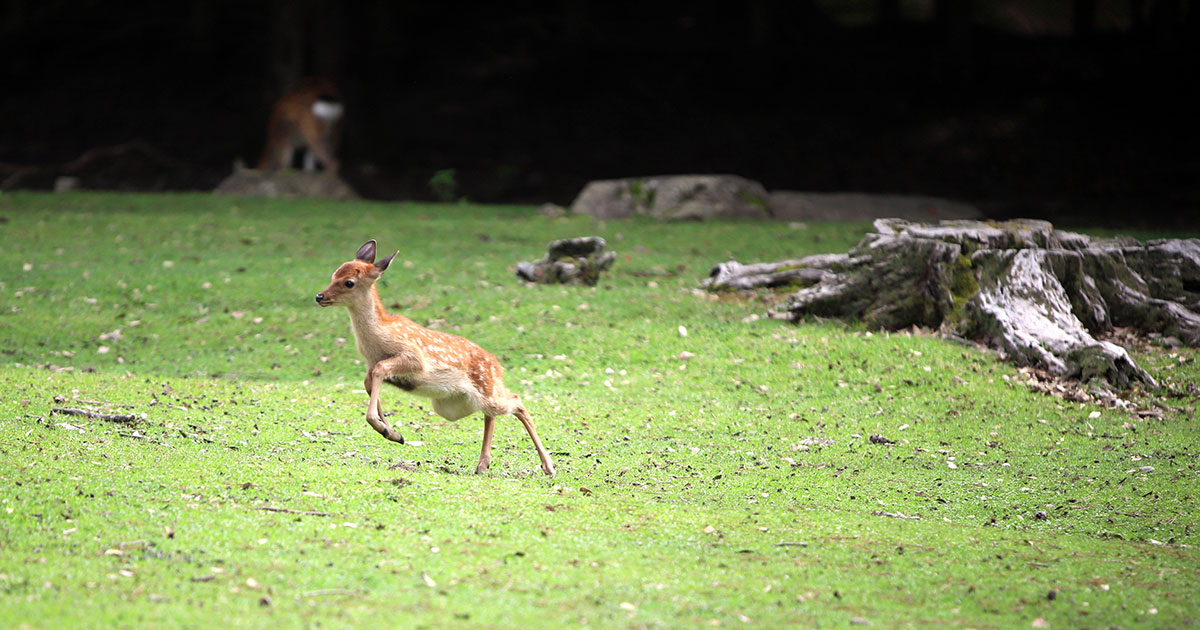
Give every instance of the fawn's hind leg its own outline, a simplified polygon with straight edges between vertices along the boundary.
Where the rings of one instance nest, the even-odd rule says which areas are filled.
[[[541,462],[541,466],[545,474],[553,478],[556,473],[554,466],[539,437],[528,412],[522,404],[515,409],[513,413],[524,426],[531,438],[536,449]]]
[[[491,442],[494,430],[495,422],[495,417],[490,415],[485,415],[484,420],[484,432],[481,453],[475,472],[477,474],[481,474],[487,471],[490,464],[491,455],[490,457]]]

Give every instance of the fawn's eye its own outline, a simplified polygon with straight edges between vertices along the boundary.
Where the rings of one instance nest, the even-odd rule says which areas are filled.
[[[355,284],[354,280],[350,279],[349,279],[344,282],[344,286],[347,288],[352,288],[356,285]]]

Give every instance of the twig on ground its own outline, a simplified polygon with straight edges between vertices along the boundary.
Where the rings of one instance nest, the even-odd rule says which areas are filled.
[[[323,589],[321,590],[308,591],[301,594],[302,597],[311,597],[335,595],[353,595],[365,593],[365,589]]]
[[[899,512],[889,512],[877,510],[872,512],[872,515],[909,520],[921,520],[920,516],[913,515],[911,516],[903,514]]]
[[[101,401],[83,400],[77,400],[76,402],[80,404],[95,406],[102,406],[106,405],[128,409],[132,409],[136,406],[129,404],[116,404],[106,403]]]
[[[305,515],[316,516],[331,516],[333,513],[325,512],[309,511],[271,506],[259,506],[252,509],[265,511],[285,513]]]
[[[140,416],[132,414],[109,414],[82,409],[68,408],[53,408],[50,412],[65,415],[73,415],[114,422],[128,423],[137,422],[143,420]]]

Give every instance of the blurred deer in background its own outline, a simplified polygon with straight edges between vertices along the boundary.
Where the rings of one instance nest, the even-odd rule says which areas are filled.
[[[317,78],[309,78],[302,80],[292,87],[275,103],[268,122],[266,145],[258,164],[258,169],[270,172],[291,166],[295,150],[305,148],[304,171],[315,171],[318,164],[325,170],[336,173],[340,166],[335,154],[340,137],[340,130],[344,109],[339,92],[329,80]]]

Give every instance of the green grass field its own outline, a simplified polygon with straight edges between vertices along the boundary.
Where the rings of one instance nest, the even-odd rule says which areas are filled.
[[[1200,623],[1200,432],[1193,417],[1200,374],[1195,351],[1146,345],[1134,355],[1164,386],[1160,392],[1131,392],[1128,411],[1080,404],[1030,391],[1019,371],[987,353],[927,336],[870,331],[840,321],[793,324],[749,317],[766,309],[761,297],[709,296],[695,290],[711,265],[732,257],[745,262],[844,250],[866,233],[867,224],[656,223],[544,217],[525,207],[240,200],[203,195],[3,194],[0,203],[0,627],[485,627],[761,627],[1179,628]],[[312,298],[369,237],[399,254],[379,286],[388,307],[478,342],[506,364],[508,387],[522,395],[559,470],[547,479],[520,424],[508,416],[497,427],[490,473],[473,475],[483,426],[478,415],[451,424],[431,414],[428,402],[388,388],[382,403],[410,443],[387,443],[364,422],[363,369],[343,309],[319,309]],[[596,288],[523,286],[511,271],[516,261],[538,259],[552,238],[603,235],[620,258]],[[145,418],[119,422],[51,413],[62,406]]]

